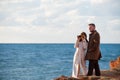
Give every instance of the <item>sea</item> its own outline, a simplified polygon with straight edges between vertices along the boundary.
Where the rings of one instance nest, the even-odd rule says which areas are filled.
[[[56,44],[32,44],[34,43],[28,44],[2,44],[1,42],[0,47],[0,80],[53,80],[57,77],[62,76],[60,75],[71,76],[72,71],[73,59],[74,54],[76,49],[74,48],[74,44],[55,43]],[[101,44],[100,47],[102,55],[101,61],[100,59],[99,61],[100,69],[103,70],[110,70],[109,63],[111,60],[115,60],[119,55],[120,57],[120,44]],[[86,65],[88,65],[88,60],[87,63]]]

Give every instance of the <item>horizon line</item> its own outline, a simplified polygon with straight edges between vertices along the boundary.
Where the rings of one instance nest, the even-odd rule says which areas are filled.
[[[17,43],[16,42],[14,43],[0,43],[1,44],[76,44],[74,43],[60,43],[62,42],[54,43],[35,43],[33,42],[29,43],[25,43],[21,42]],[[120,43],[99,43],[102,44],[120,44]]]

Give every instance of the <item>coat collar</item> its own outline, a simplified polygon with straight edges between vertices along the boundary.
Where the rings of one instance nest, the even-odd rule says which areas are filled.
[[[95,29],[94,31],[89,34],[92,35],[96,33],[97,31]]]

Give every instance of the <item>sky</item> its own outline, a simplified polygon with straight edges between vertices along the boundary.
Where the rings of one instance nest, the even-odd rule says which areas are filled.
[[[86,32],[89,39],[89,33],[90,35],[88,24],[91,23],[95,23],[96,27],[96,30],[100,33],[101,39],[101,43],[120,43],[120,9],[119,4],[120,6],[120,0],[0,0],[0,43],[74,43],[76,40],[76,36],[80,34],[82,32]]]

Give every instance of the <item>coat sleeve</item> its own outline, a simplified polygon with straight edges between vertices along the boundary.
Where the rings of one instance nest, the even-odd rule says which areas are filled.
[[[79,46],[79,41],[77,39],[74,45],[74,48],[78,48]]]
[[[100,37],[98,33],[97,32],[93,41],[94,43],[93,47],[96,51],[96,48],[98,48],[100,43]]]

